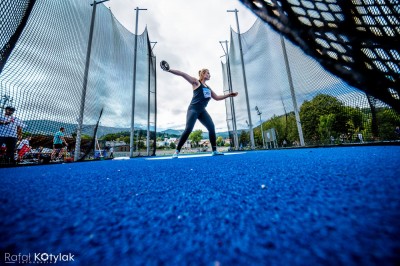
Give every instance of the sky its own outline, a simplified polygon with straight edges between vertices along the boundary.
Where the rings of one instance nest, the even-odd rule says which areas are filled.
[[[229,41],[231,26],[237,33],[237,26],[235,13],[226,11],[237,9],[240,31],[242,33],[247,31],[256,20],[256,16],[239,1],[229,0],[111,0],[104,3],[109,8],[119,22],[135,34],[136,16],[136,7],[147,10],[139,11],[138,34],[142,34],[146,26],[149,33],[150,41],[157,42],[153,50],[158,62],[165,59],[170,65],[172,69],[180,70],[194,77],[198,77],[198,71],[204,67],[210,70],[211,78],[207,83],[217,95],[223,94],[223,83],[221,62],[225,62],[224,53],[220,41]],[[186,120],[186,112],[193,94],[191,85],[181,77],[162,71],[160,67],[157,71],[157,99],[158,103],[157,122],[157,128],[162,130],[169,129],[184,129]],[[217,132],[227,131],[225,107],[225,101],[210,100],[207,109],[213,119]],[[199,129],[208,131],[197,121],[194,130]],[[245,97],[243,94],[236,97]]]

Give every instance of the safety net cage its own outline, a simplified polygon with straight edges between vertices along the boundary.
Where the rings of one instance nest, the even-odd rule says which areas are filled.
[[[336,1],[332,0],[320,1],[242,1],[260,17],[248,31],[239,34],[232,29],[228,56],[226,62],[222,64],[225,91],[238,91],[241,97],[226,100],[227,122],[233,145],[238,148],[297,146],[393,141],[399,141],[400,111],[399,87],[400,67],[399,36],[400,32],[399,13],[400,7],[396,1]]]
[[[7,165],[100,159],[104,159],[117,156],[128,156],[151,155],[155,153],[156,107],[156,70],[155,57],[152,51],[147,29],[140,35],[132,34],[118,22],[107,7],[90,0],[53,1],[49,0],[2,0],[0,4],[0,17],[2,22],[0,34],[1,61],[0,66],[0,138],[1,142],[0,161],[2,166]]]

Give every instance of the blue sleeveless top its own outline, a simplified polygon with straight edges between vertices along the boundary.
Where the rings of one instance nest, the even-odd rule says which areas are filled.
[[[197,89],[193,90],[193,96],[190,106],[197,107],[206,107],[211,98],[211,90],[210,88],[205,86],[199,81],[200,82],[200,86]]]

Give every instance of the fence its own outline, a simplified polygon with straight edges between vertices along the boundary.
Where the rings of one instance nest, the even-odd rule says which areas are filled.
[[[236,147],[245,146],[265,146],[261,133],[261,123],[264,132],[275,127],[279,146],[286,142],[288,146],[297,146],[355,142],[396,140],[395,127],[400,125],[400,117],[393,108],[365,92],[351,86],[343,80],[327,71],[314,59],[306,54],[297,46],[286,40],[261,20],[257,20],[248,31],[239,35],[232,30],[229,51],[226,63],[222,63],[224,82],[224,91],[238,91],[240,96],[226,101],[227,124],[232,140],[238,139],[232,145]],[[242,66],[241,53],[242,52],[244,64]],[[240,40],[242,44],[242,51],[240,51]]]
[[[52,149],[53,136],[61,127],[65,127],[65,135],[71,156],[76,155],[74,161],[84,159],[88,152],[93,149],[96,138],[101,139],[111,134],[115,137],[124,136],[133,128],[135,139],[129,149],[136,151],[133,155],[139,154],[137,148],[147,147],[147,151],[141,153],[149,155],[155,152],[156,110],[156,64],[147,29],[140,35],[136,36],[123,27],[113,16],[109,9],[102,4],[95,4],[90,0],[53,1],[47,0],[25,1],[5,0],[0,3],[0,16],[3,22],[0,36],[1,58],[0,89],[1,101],[0,110],[3,116],[6,106],[13,106],[16,110],[14,116],[22,120],[25,125],[21,138],[32,137],[30,144],[35,152],[46,149],[47,153]],[[137,64],[136,71],[136,82],[134,87],[133,72],[135,59]],[[135,38],[137,38],[137,51],[133,50]],[[129,138],[125,141],[129,144]]]

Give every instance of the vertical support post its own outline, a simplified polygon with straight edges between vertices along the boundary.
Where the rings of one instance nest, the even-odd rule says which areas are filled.
[[[150,80],[151,72],[151,49],[149,50],[148,59],[148,90],[147,115],[147,125],[146,144],[146,155],[149,156],[150,150],[149,144],[150,142],[150,101],[151,79]]]
[[[260,116],[260,122],[261,128],[262,142],[263,142],[262,145],[263,143],[262,147],[265,148],[264,142],[265,144],[264,137],[262,124],[261,113]]]
[[[224,51],[226,59],[227,71],[228,82],[229,92],[233,92],[232,84],[232,80],[230,66],[230,62],[228,50],[227,40],[223,41],[219,41]],[[235,98],[231,97],[229,99],[230,103],[232,118],[233,135],[234,141],[235,150],[239,150],[237,131],[236,122],[236,118],[234,104],[234,99]],[[225,43],[226,51],[224,48],[221,43]]]
[[[281,43],[283,51],[286,69],[287,71],[288,78],[291,94],[294,109],[297,127],[299,135],[300,144],[301,146],[305,146],[305,145],[301,123],[298,107],[292,79],[289,62],[288,58],[284,39],[282,35],[280,36],[281,40]]]
[[[136,9],[135,7],[136,13],[136,20],[135,31],[134,52],[134,58],[133,75],[133,79],[132,100],[132,105],[131,122],[130,143],[130,155],[131,159],[133,157],[134,143],[134,125],[135,105],[135,101],[136,81],[136,75],[137,55],[137,43],[138,25],[138,21],[139,11],[142,10],[148,10],[146,9],[140,9],[138,6]]]
[[[157,68],[155,68],[154,86],[155,101],[154,112],[155,110],[154,119],[154,129],[155,137],[153,145],[153,152],[152,156],[156,156],[156,150],[157,142],[156,144],[157,136]],[[158,62],[156,60],[156,56],[154,56],[154,62]]]
[[[261,120],[262,111],[261,113],[258,107],[259,106],[256,106],[255,109],[257,111],[257,115],[259,115],[260,121],[260,127],[262,139],[262,148],[265,148],[264,141],[264,137],[262,123],[262,118]]]
[[[236,121],[236,117],[234,103],[234,98],[232,97],[230,97],[231,105],[231,110],[233,123],[234,137],[235,150],[237,150],[239,149],[238,140],[237,130]],[[226,49],[227,62],[228,78],[229,88],[230,92],[233,92],[232,81],[230,66],[230,60],[228,50],[228,44],[227,46],[228,41],[225,41]]]
[[[251,149],[255,148],[254,138],[253,125],[252,123],[250,109],[248,92],[246,75],[244,62],[242,45],[240,31],[239,25],[238,14],[236,13],[240,12],[237,9],[233,10],[227,10],[227,12],[233,12],[235,13],[237,28],[239,44],[240,52],[242,67],[242,71],[244,82],[244,87],[246,96],[246,100],[248,115],[249,124],[250,132]]]
[[[91,5],[93,6],[91,20],[89,35],[87,51],[86,55],[85,72],[84,70],[83,87],[81,97],[79,117],[78,118],[78,123],[76,139],[74,158],[74,161],[78,161],[80,158],[81,134],[82,136],[83,119],[84,115],[85,103],[87,87],[88,79],[88,74],[90,62],[91,50],[93,34],[94,25],[96,12],[96,7],[98,3],[94,0],[92,4]]]
[[[150,49],[149,48],[148,61],[148,106],[147,113],[148,111],[147,128],[146,146],[147,148],[147,156],[150,156],[150,103],[151,85],[151,67],[153,58],[152,51],[152,50],[154,47],[149,47]],[[158,42],[150,42],[155,44]]]

